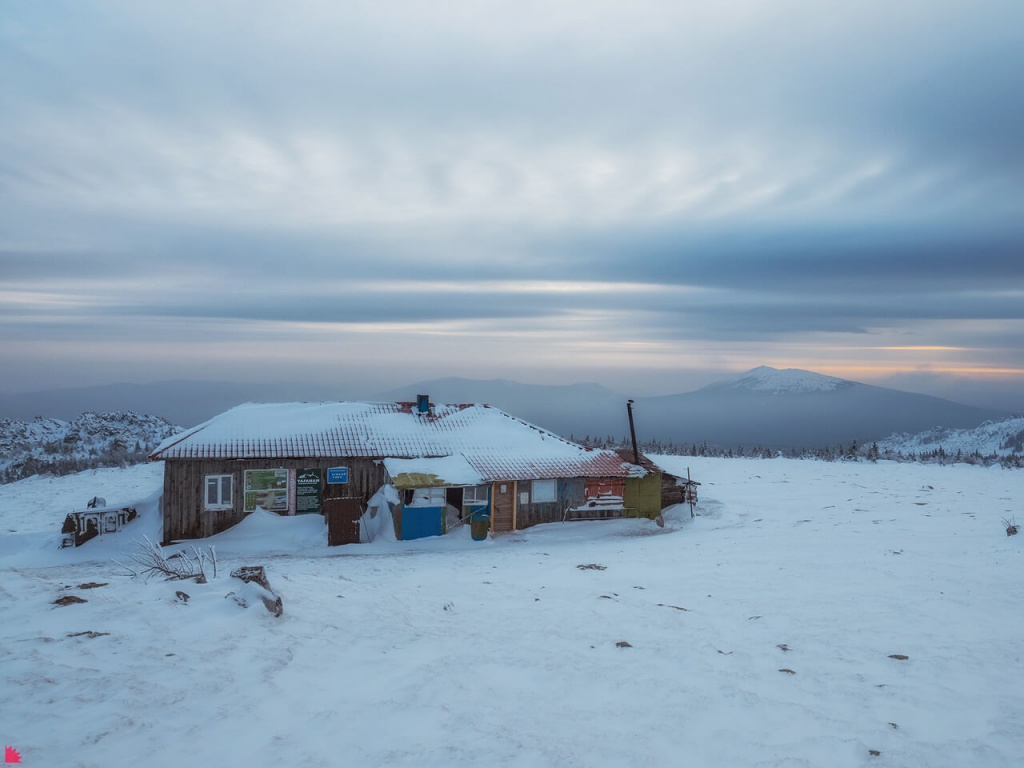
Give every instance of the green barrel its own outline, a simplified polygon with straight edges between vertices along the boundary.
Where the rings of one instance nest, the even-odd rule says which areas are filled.
[[[470,517],[471,536],[473,540],[481,541],[486,539],[489,531],[489,512],[485,510],[473,512]]]

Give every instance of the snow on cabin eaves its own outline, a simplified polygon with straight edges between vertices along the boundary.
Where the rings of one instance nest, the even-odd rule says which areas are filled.
[[[320,403],[243,404],[165,442],[151,455],[151,459],[365,458],[422,458],[461,455],[486,480],[529,478],[586,477],[623,477],[635,475],[639,469],[623,461],[614,452],[584,448],[488,405],[438,405],[428,414],[419,414],[412,403],[324,402]]]

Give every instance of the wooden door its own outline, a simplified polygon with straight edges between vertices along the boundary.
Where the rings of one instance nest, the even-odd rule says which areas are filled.
[[[514,530],[514,512],[516,485],[514,480],[492,483],[491,497],[492,501],[491,518],[491,531],[496,532],[506,532]]]
[[[324,499],[324,512],[328,527],[328,545],[333,546],[360,542],[360,519],[363,513],[362,499],[356,497],[346,497],[342,498]]]

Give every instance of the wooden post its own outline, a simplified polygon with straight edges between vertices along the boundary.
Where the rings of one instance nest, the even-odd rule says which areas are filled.
[[[512,531],[517,530],[518,493],[518,481],[512,481],[512,500],[513,504],[512,509]]]
[[[688,484],[687,487],[687,497],[690,505],[691,517],[692,519],[694,516],[694,503],[692,499],[692,481],[690,475],[690,469],[688,466],[687,471]]]

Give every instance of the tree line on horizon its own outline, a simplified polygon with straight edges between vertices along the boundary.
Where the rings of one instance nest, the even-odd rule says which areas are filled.
[[[877,442],[861,446],[855,439],[846,444],[828,445],[815,449],[780,449],[759,445],[753,446],[719,447],[706,442],[685,444],[672,441],[646,440],[638,444],[642,453],[717,458],[786,458],[828,461],[870,461],[887,460],[900,462],[938,464],[968,464],[986,466],[1000,465],[1005,468],[1024,468],[1024,458],[1019,445],[1003,445],[1015,451],[1008,455],[978,452],[947,451],[941,446],[934,450],[917,452],[880,450]],[[148,461],[149,455],[155,445],[136,440],[133,446],[115,438],[106,448],[92,447],[86,452],[75,451],[65,442],[53,441],[42,444],[42,456],[32,452],[23,459],[14,461],[0,471],[0,484],[6,484],[37,475],[63,476],[92,469],[131,466]],[[624,449],[633,447],[629,438],[592,437],[588,434],[581,438],[570,435],[569,440],[585,447],[604,449]],[[20,446],[28,453],[30,445]]]
[[[986,466],[1000,465],[1006,468],[1024,468],[1024,456],[1021,452],[1021,446],[1007,444],[1001,447],[1014,449],[1012,454],[1004,455],[993,452],[984,455],[979,451],[964,452],[958,448],[955,453],[947,451],[941,446],[926,452],[881,450],[876,441],[862,446],[853,440],[846,444],[840,443],[813,449],[793,448],[785,450],[760,445],[728,447],[710,445],[706,442],[682,444],[671,441],[648,440],[638,442],[639,450],[646,454],[654,454],[722,458],[786,458],[828,461],[870,461],[887,460],[906,463],[949,464],[959,463]],[[589,435],[579,438],[570,435],[569,440],[590,448],[617,449],[633,448],[627,436],[617,440],[612,436],[594,438]]]

